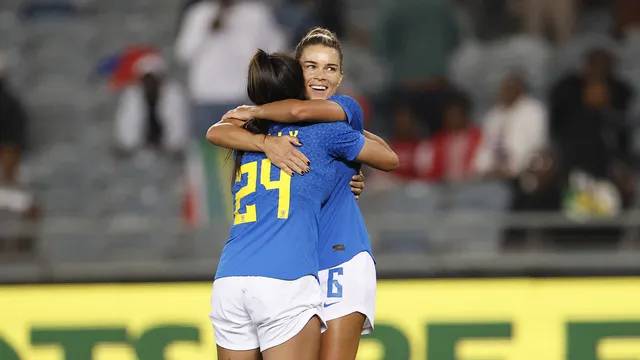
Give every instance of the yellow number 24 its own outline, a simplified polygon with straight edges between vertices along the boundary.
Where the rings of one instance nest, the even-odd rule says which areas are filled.
[[[241,166],[235,180],[240,183],[243,174],[247,174],[247,183],[236,194],[235,198],[234,221],[234,225],[248,223],[257,221],[257,212],[255,204],[248,204],[245,206],[246,210],[244,213],[240,213],[241,202],[244,197],[255,192],[257,187],[258,162],[254,161]],[[280,179],[273,181],[271,179],[271,161],[267,159],[262,159],[260,166],[261,173],[260,176],[260,183],[267,190],[278,190],[278,202],[277,219],[287,219],[289,215],[290,201],[290,192],[291,176],[280,169]]]

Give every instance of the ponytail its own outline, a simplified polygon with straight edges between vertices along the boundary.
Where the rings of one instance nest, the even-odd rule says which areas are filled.
[[[297,60],[288,55],[277,53],[269,54],[259,48],[252,58],[249,66],[247,84],[247,92],[248,96],[254,104],[259,105],[281,100],[290,99],[297,99],[301,100],[305,99],[305,94],[304,79],[301,68]],[[253,133],[258,134],[267,134],[270,122],[262,119],[253,119],[244,123],[243,127]],[[239,151],[235,151],[233,177],[235,177],[238,173],[242,158],[243,152]]]

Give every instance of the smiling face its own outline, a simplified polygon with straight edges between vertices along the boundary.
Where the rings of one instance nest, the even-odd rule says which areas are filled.
[[[342,80],[342,70],[340,64],[340,57],[339,53],[336,49],[318,44],[316,45],[310,45],[304,48],[299,60],[302,67],[305,81],[305,89],[308,99],[326,99],[335,94]]]

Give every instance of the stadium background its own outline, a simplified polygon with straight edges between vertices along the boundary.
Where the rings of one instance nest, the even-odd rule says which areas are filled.
[[[262,2],[275,19],[271,37],[279,37],[288,49],[312,25],[324,25],[338,32],[345,45],[345,92],[356,96],[365,107],[367,126],[391,140],[401,156],[402,170],[393,176],[367,171],[367,188],[360,201],[372,238],[379,274],[378,330],[361,345],[359,359],[640,360],[640,277],[640,228],[640,217],[636,201],[640,103],[633,94],[640,92],[640,11],[636,0],[491,0],[313,1],[271,0]],[[0,202],[0,359],[213,359],[213,340],[207,317],[211,278],[228,228],[229,206],[226,152],[211,148],[195,133],[174,149],[150,144],[127,148],[114,130],[119,106],[128,86],[136,86],[137,61],[146,57],[145,70],[159,71],[180,84],[189,103],[188,65],[176,59],[176,38],[194,1],[162,0],[0,0],[0,77],[23,106],[25,115],[9,110],[3,97],[0,103],[0,151],[3,161]],[[438,151],[451,163],[455,155],[438,146],[450,135],[446,110],[453,99],[471,99],[462,134],[489,137],[487,125],[504,100],[499,94],[513,76],[526,82],[525,91],[543,111],[540,140],[517,169],[484,169],[471,165],[434,169]],[[585,56],[595,50],[615,60],[606,79],[591,79]],[[561,83],[572,76],[578,80],[577,99],[559,96]],[[7,160],[18,152],[17,176],[11,176]],[[187,127],[196,128],[194,111],[183,119]],[[505,146],[489,154],[523,150]],[[561,113],[562,106],[581,111]],[[512,124],[520,120],[510,112]]]

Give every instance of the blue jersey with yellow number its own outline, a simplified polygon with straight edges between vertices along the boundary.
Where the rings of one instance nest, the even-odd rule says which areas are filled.
[[[234,204],[234,218],[229,237],[223,249],[216,274],[216,278],[232,276],[261,276],[286,280],[293,280],[306,275],[317,275],[319,268],[318,240],[321,208],[337,185],[338,173],[343,164],[339,159],[354,160],[364,145],[364,138],[361,133],[352,129],[347,122],[331,122],[333,123],[271,124],[269,132],[271,136],[279,134],[297,136],[302,144],[301,149],[311,162],[311,170],[308,174],[290,176],[271,164],[263,153],[245,153],[242,158],[240,170],[232,189]]]
[[[353,175],[357,174],[361,164],[351,161],[344,160],[337,163],[336,176],[337,183],[328,200],[322,207],[320,221],[319,246],[319,263],[320,269],[327,269],[346,262],[359,253],[365,251],[372,254],[370,240],[362,214],[349,185]],[[363,132],[363,112],[357,101],[350,97],[342,95],[337,95],[328,99],[341,106],[346,115],[348,121],[352,128],[359,132]]]

